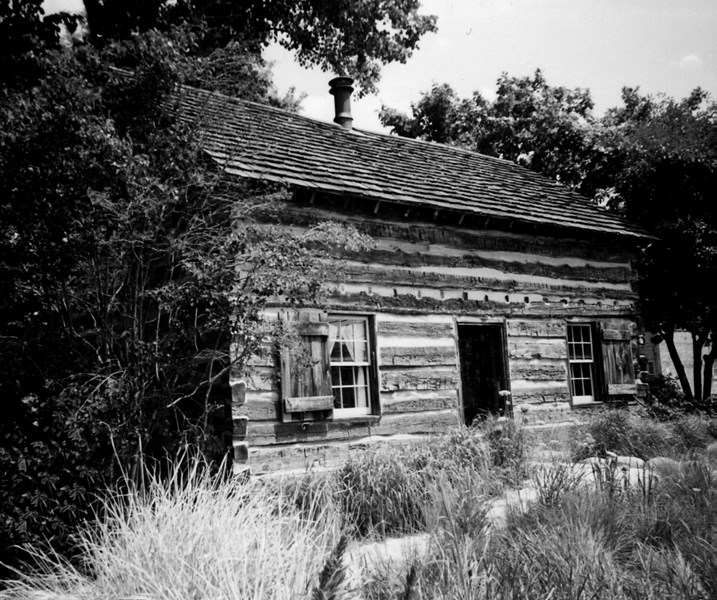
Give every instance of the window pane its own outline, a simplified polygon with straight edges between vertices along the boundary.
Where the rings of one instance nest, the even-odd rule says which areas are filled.
[[[590,324],[568,324],[568,354],[570,366],[570,386],[573,397],[580,398],[584,400],[594,400],[594,351],[592,331]]]
[[[356,341],[354,346],[355,348],[355,362],[368,362],[368,354],[367,343],[362,341]]]
[[[369,407],[368,398],[368,389],[365,387],[361,387],[355,389],[356,395],[356,407]]]
[[[354,390],[355,392],[355,388],[351,387],[345,387],[341,389],[342,399],[342,408],[354,408],[356,405]]]
[[[330,358],[331,362],[342,362],[341,343],[336,341],[337,340],[332,340],[330,354]]]
[[[370,358],[368,343],[368,322],[367,318],[336,317],[330,320],[330,348],[332,385],[334,397],[334,408],[341,410],[357,410],[361,414],[369,412],[370,404],[369,378]]]
[[[332,366],[331,369],[332,384],[335,388],[341,386],[341,368],[334,366]]]
[[[354,371],[354,367],[340,367],[341,384],[339,385],[346,386],[351,386],[355,385]]]

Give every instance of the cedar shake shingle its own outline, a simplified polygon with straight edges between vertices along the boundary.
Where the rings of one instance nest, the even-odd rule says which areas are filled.
[[[393,202],[537,224],[548,224],[580,231],[618,234],[640,238],[645,235],[642,230],[570,189],[513,162],[446,145],[354,129],[347,130],[335,124],[323,122],[272,107],[183,86],[178,93],[180,115],[198,124],[202,133],[202,144],[208,154],[230,173],[242,177],[279,182],[313,190],[351,195],[355,197]]]

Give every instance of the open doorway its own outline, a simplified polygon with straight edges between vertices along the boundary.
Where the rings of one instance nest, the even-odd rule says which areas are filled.
[[[477,418],[483,418],[490,414],[504,414],[506,409],[504,397],[498,392],[509,389],[506,370],[504,331],[502,324],[458,324],[458,338],[462,391],[463,414],[465,423],[469,425]]]

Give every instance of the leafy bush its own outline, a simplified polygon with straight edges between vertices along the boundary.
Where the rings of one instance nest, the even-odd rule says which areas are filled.
[[[673,419],[683,415],[696,413],[710,415],[715,414],[717,407],[714,396],[703,400],[689,399],[682,391],[676,378],[666,375],[658,375],[649,385],[649,393],[647,399],[647,405],[651,414],[657,418],[665,420]]]

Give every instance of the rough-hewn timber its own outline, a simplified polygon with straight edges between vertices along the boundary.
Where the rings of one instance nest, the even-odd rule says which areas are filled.
[[[247,380],[246,402],[233,407],[234,416],[241,421],[245,434],[236,438],[236,456],[247,456],[255,469],[264,470],[290,465],[326,465],[346,454],[357,440],[394,439],[398,434],[419,436],[448,430],[462,422],[462,393],[457,325],[464,322],[500,324],[504,333],[506,365],[515,412],[522,406],[566,408],[570,402],[567,332],[569,322],[593,323],[605,344],[630,344],[637,336],[634,279],[630,250],[613,243],[606,244],[597,239],[564,239],[494,230],[470,230],[424,222],[402,223],[354,214],[349,216],[309,207],[290,212],[284,224],[297,233],[333,215],[376,238],[374,249],[337,256],[335,271],[341,275],[326,285],[328,313],[358,313],[370,316],[375,338],[376,384],[373,415],[351,418],[334,418],[331,410],[318,420],[282,422],[281,382],[276,353],[267,351],[262,358],[253,359],[240,375]],[[635,385],[622,380],[605,385],[611,393],[630,394]],[[605,354],[624,371],[626,354],[611,351]],[[266,314],[274,320],[281,304]]]

